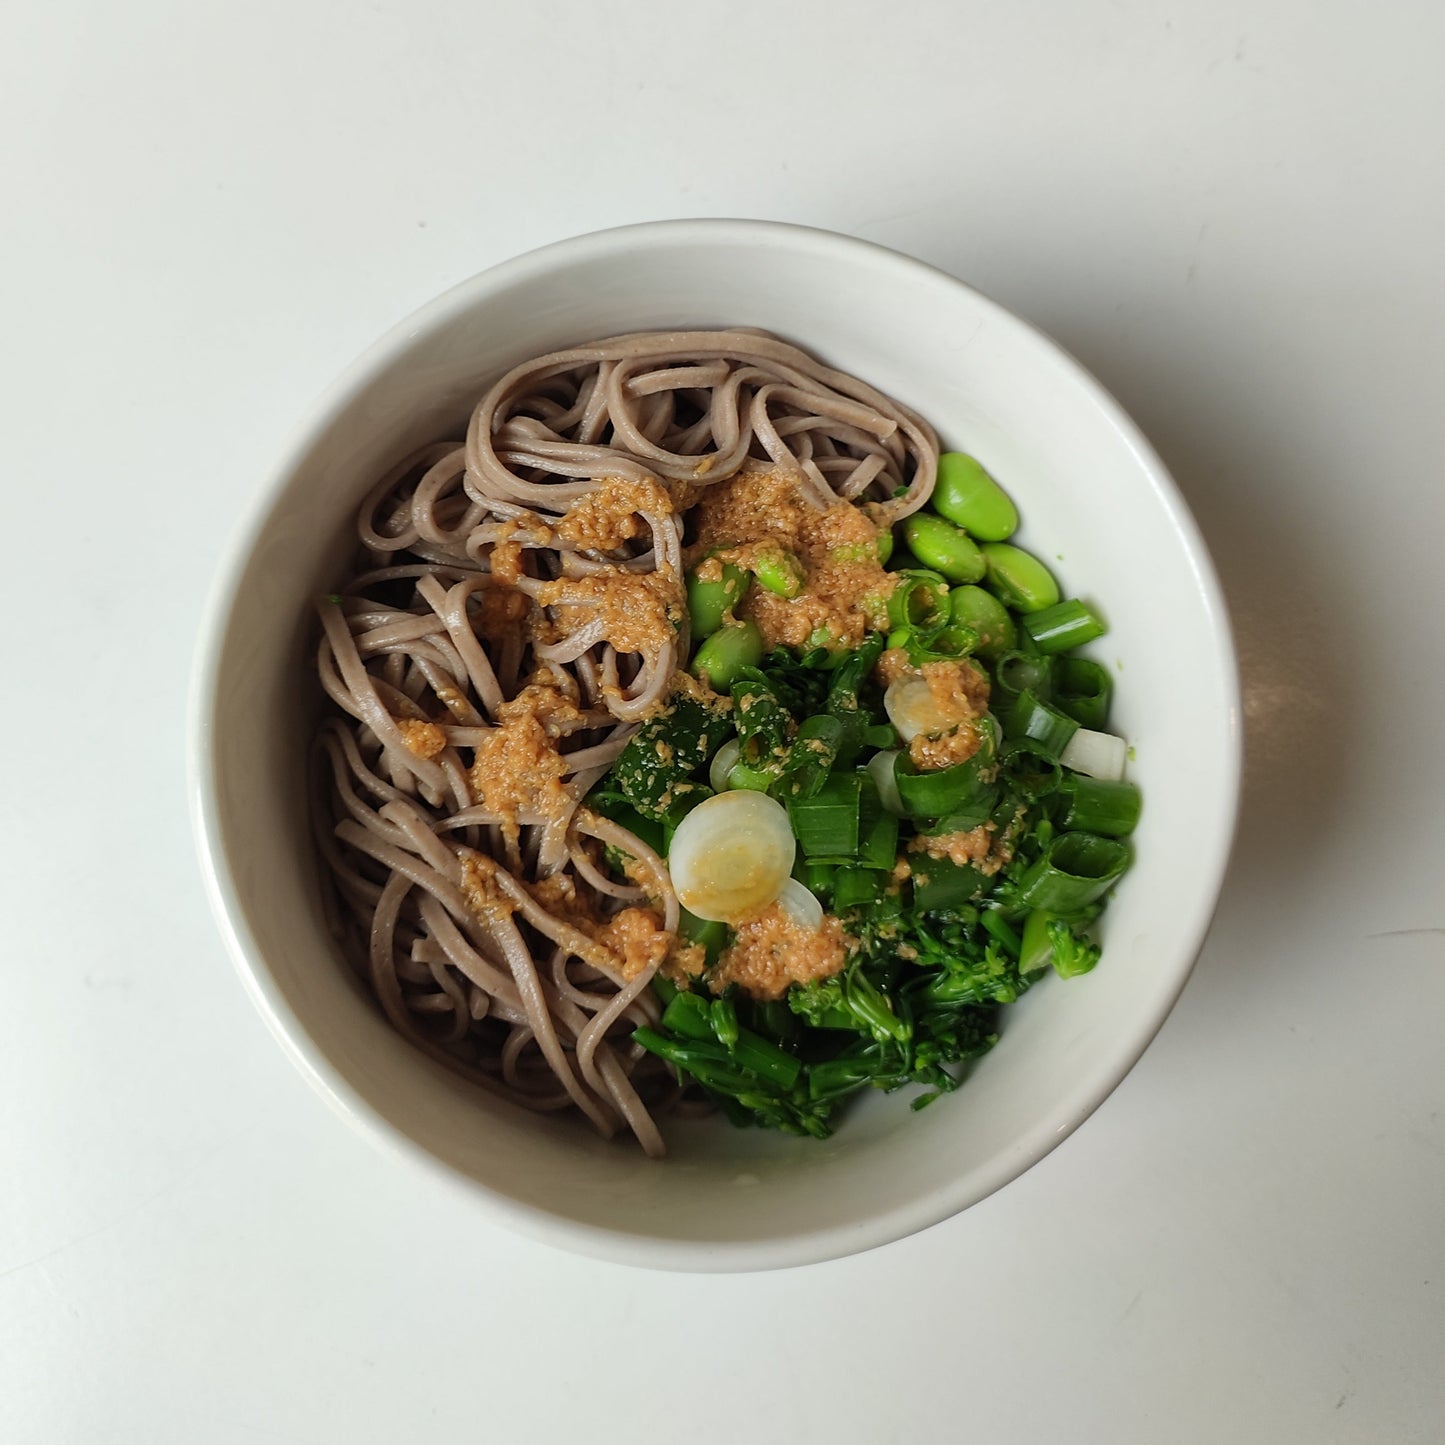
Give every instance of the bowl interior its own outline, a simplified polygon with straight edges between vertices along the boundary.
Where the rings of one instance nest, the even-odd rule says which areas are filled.
[[[473,1183],[511,1222],[570,1246],[639,1262],[689,1268],[769,1266],[851,1252],[937,1221],[1016,1176],[1087,1115],[1138,1057],[1181,988],[1214,903],[1232,829],[1237,781],[1236,689],[1227,627],[1203,547],[1163,470],[1107,396],[1045,339],[960,283],[889,252],[822,233],[748,223],[672,223],[589,236],[513,261],[450,292],[384,340],[339,384],[280,472],[217,600],[198,697],[196,779],[200,829],[218,909],[254,996],[299,1063],[352,1118]],[[383,469],[420,442],[460,434],[483,385],[514,362],[567,344],[628,330],[740,324],[766,327],[913,406],[933,421],[946,445],[973,451],[1017,499],[1024,521],[1020,540],[1056,566],[1066,591],[1096,599],[1112,628],[1093,653],[1117,673],[1115,723],[1137,750],[1132,772],[1147,798],[1135,863],[1104,920],[1105,961],[1085,980],[1048,979],[1006,1012],[1003,1036],[960,1093],[914,1113],[903,1096],[866,1098],[829,1142],[799,1141],[711,1122],[671,1128],[667,1162],[654,1165],[626,1142],[604,1143],[573,1120],[525,1114],[485,1096],[417,1054],[390,1029],[335,951],[322,922],[305,805],[303,758],[318,704],[312,669],[312,597],[337,582],[351,553],[353,508]]]

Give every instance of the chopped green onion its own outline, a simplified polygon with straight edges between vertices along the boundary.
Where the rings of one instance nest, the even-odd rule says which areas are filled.
[[[1112,677],[1102,665],[1090,659],[1065,657],[1057,659],[1054,672],[1055,694],[1051,700],[1063,711],[1074,718],[1085,728],[1102,730],[1107,723],[1113,686]]]
[[[1032,801],[1056,791],[1063,783],[1064,775],[1058,759],[1043,745],[1028,736],[1009,740],[1000,751],[999,781],[1005,794]]]
[[[874,817],[864,820],[858,853],[859,864],[864,868],[890,871],[895,866],[898,847],[899,821],[896,815],[882,808],[881,802],[874,802]]]
[[[894,765],[894,776],[901,803],[906,813],[913,818],[934,818],[984,807],[984,816],[992,806],[996,793],[991,780],[993,758],[991,750],[982,746],[974,755],[962,762],[939,770],[919,771],[906,754],[899,754]]]
[[[1025,689],[1015,700],[1005,718],[1004,727],[1006,735],[1011,738],[1027,738],[1037,743],[1047,756],[1057,759],[1079,729],[1078,722],[1042,701],[1030,689]]]
[[[812,796],[822,787],[838,757],[845,734],[845,725],[838,717],[828,714],[818,714],[806,719],[799,727],[772,791],[782,799],[804,799]]]
[[[1013,703],[1023,691],[1030,691],[1042,701],[1051,701],[1053,662],[1047,658],[1030,655],[1018,650],[1010,650],[1000,657],[995,667],[995,674],[991,697],[991,706],[998,715],[1006,716]]]
[[[932,628],[915,628],[906,631],[902,645],[906,648],[911,665],[918,667],[936,661],[952,661],[971,653],[978,644],[978,635],[972,628],[959,624],[948,624]]]
[[[833,888],[838,865],[826,860],[816,860],[799,858],[794,871],[799,880],[808,890],[816,894],[825,894]]]
[[[1080,832],[1069,832],[1054,838],[1037,861],[1024,874],[1018,886],[1017,903],[1025,907],[1040,908],[1065,915],[1079,912],[1104,894],[1122,876],[1130,861],[1129,848],[1117,840]]]
[[[747,764],[739,762],[729,772],[727,778],[727,790],[733,791],[742,790],[768,793],[774,781],[774,774],[754,768]]]
[[[886,884],[886,878],[873,868],[860,866],[837,869],[832,879],[833,911],[841,914],[852,908],[872,905],[881,898]]]
[[[904,628],[938,626],[946,621],[948,584],[943,577],[936,572],[924,569],[912,569],[895,574],[900,578],[888,600],[888,619],[893,628]]]
[[[863,780],[858,773],[829,776],[817,792],[810,797],[791,802],[788,807],[794,833],[805,854],[810,857],[827,856],[857,857]]]
[[[923,912],[954,908],[971,900],[983,890],[989,880],[973,865],[958,865],[948,859],[935,859],[924,855],[914,860],[913,899],[915,908]]]
[[[1113,837],[1125,837],[1137,826],[1141,811],[1142,801],[1138,787],[1130,781],[1095,778],[1076,774],[1067,778],[1062,786],[1068,804],[1062,820],[1064,828]]]
[[[1023,628],[1041,653],[1051,654],[1067,651],[1102,636],[1106,630],[1105,624],[1087,604],[1077,599],[1068,599],[1027,615],[1022,620]]]

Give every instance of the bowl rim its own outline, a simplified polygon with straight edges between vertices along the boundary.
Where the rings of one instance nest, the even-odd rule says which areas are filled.
[[[1121,1083],[1156,1036],[1187,983],[1217,906],[1237,828],[1243,751],[1238,664],[1224,594],[1200,530],[1170,473],[1123,407],[1081,363],[1042,330],[939,267],[871,241],[811,226],[767,220],[707,218],[638,222],[559,240],[493,265],[455,284],[404,317],[366,347],[306,409],[237,522],[213,579],[197,631],[188,702],[186,788],[193,832],[209,905],[230,958],[251,1001],[299,1073],[353,1128],[444,1186],[479,1203],[499,1223],[556,1246],[622,1264],[696,1272],[765,1270],[807,1264],[858,1253],[916,1233],[963,1211],[1019,1177],[1077,1129]],[[676,1240],[602,1227],[508,1197],[440,1158],[376,1110],[330,1061],[282,994],[250,926],[227,854],[218,805],[213,721],[220,683],[220,660],[244,572],[283,490],[358,391],[416,341],[503,287],[614,252],[701,242],[831,253],[872,267],[962,290],[998,323],[1052,354],[1126,442],[1183,540],[1210,623],[1215,663],[1226,694],[1220,827],[1195,876],[1205,879],[1180,938],[1178,976],[1121,1043],[1108,1065],[1028,1135],[952,1183],[854,1223],[745,1241],[711,1242]]]

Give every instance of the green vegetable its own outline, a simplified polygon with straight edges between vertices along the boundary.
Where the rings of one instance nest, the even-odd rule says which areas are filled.
[[[716,998],[712,1003],[709,1012],[709,1020],[713,1032],[721,1044],[731,1052],[735,1052],[741,1039],[736,1009],[732,999],[727,996]]]
[[[937,859],[917,854],[913,866],[913,892],[914,906],[923,911],[947,910],[968,903],[982,895],[988,886],[987,876],[974,866],[958,864],[947,858]]]
[[[1053,662],[1050,658],[1033,656],[1017,651],[1009,651],[1000,656],[995,666],[990,703],[997,716],[1006,716],[1020,695],[1027,690],[1042,701],[1051,701],[1053,694]]]
[[[789,803],[789,813],[795,835],[805,855],[810,857],[831,856],[855,857],[858,852],[863,774],[831,774],[813,796]]]
[[[1011,500],[978,461],[964,453],[950,452],[940,455],[937,480],[931,500],[932,507],[942,516],[982,541],[1002,541],[1012,535],[1018,525],[1018,514]]]
[[[1025,689],[1014,701],[1004,719],[1004,732],[1009,739],[1028,738],[1038,744],[1045,756],[1057,759],[1080,726],[1075,720],[1039,699],[1030,689]]]
[[[710,967],[715,964],[729,941],[730,931],[727,925],[716,921],[700,919],[685,909],[680,909],[679,933],[689,942],[702,945],[705,951],[706,965]]]
[[[921,569],[911,569],[895,574],[900,578],[888,600],[887,613],[889,623],[893,628],[936,627],[947,621],[947,604],[948,584],[939,573]]]
[[[691,631],[694,639],[704,638],[716,632],[724,623],[727,614],[743,600],[751,584],[751,578],[748,573],[729,563],[721,563],[722,577],[718,580],[702,580],[695,574],[689,574],[686,583]]]
[[[986,567],[983,554],[967,534],[941,517],[919,512],[908,517],[901,525],[904,538],[913,554],[924,566],[940,574],[951,582],[975,583],[985,575]]]
[[[734,566],[709,588],[689,577],[689,605],[697,648],[691,667],[732,700],[726,713],[685,698],[639,730],[590,802],[661,850],[680,818],[715,786],[765,790],[785,803],[798,847],[793,873],[841,923],[849,940],[845,966],[835,976],[790,988],[782,999],[756,1000],[732,986],[716,997],[709,977],[734,935],[683,912],[679,932],[702,946],[706,972],[688,988],[653,979],[663,1015],[632,1037],[702,1091],[731,1122],[823,1139],[848,1099],[863,1089],[915,1088],[914,1109],[960,1086],[963,1068],[996,1042],[996,1011],[1050,971],[1069,978],[1094,967],[1100,951],[1086,933],[1131,858],[1124,838],[1140,816],[1138,788],[1077,774],[1058,759],[1080,724],[1101,732],[1113,680],[1100,666],[1069,651],[1103,632],[1099,616],[1077,598],[1060,601],[1054,578],[1039,559],[1004,542],[1018,522],[1012,504],[974,459],[948,453],[941,462],[935,509],[902,522],[895,589],[860,646],[846,648],[821,628],[802,649],[764,652],[755,626],[723,620],[751,580]],[[875,667],[885,646],[902,648],[914,666],[973,655],[989,670],[992,713],[976,721],[981,746],[965,763],[919,771],[887,720]],[[981,827],[991,830],[990,869],[930,856],[916,841]],[[760,556],[752,577],[780,596],[795,596],[804,581],[799,559],[780,549]],[[840,550],[839,560],[868,560],[872,547]],[[627,859],[616,847],[604,851],[608,866],[620,871]],[[877,552],[886,559],[894,537],[884,531]]]
[[[985,659],[992,661],[1016,646],[1017,628],[1007,609],[993,594],[979,586],[963,586],[951,589],[948,598],[951,623],[972,629],[977,635],[976,652]]]
[[[844,722],[831,714],[819,714],[807,719],[800,725],[783,762],[776,782],[771,791],[782,800],[799,800],[812,797],[823,787],[838,757],[847,732]]]
[[[739,739],[741,763],[772,780],[778,775],[786,758],[794,727],[793,720],[778,698],[767,678],[751,670],[732,685],[733,716]]]
[[[981,548],[986,564],[988,586],[1001,601],[1018,612],[1031,614],[1053,606],[1061,599],[1058,586],[1051,572],[1037,557],[1010,544],[1002,542],[989,542]]]
[[[1086,728],[1102,732],[1107,724],[1113,685],[1111,676],[1103,666],[1089,659],[1064,657],[1055,663],[1055,701],[1058,707]]]
[[[766,551],[759,555],[753,564],[752,571],[758,582],[770,592],[787,599],[795,598],[802,591],[806,578],[806,573],[802,563],[795,555],[780,548],[775,551]]]
[[[763,655],[763,639],[757,626],[750,620],[725,625],[704,640],[692,658],[691,671],[718,692],[727,692],[744,669],[756,667]]]
[[[1023,629],[1040,653],[1049,654],[1063,652],[1091,641],[1106,633],[1105,624],[1087,604],[1077,599],[1067,599],[1023,618]]]
[[[959,624],[947,624],[930,628],[898,629],[901,635],[895,644],[904,647],[913,666],[920,667],[932,661],[951,661],[970,654],[978,644],[978,635],[972,628]]]
[[[1052,965],[1062,978],[1073,977],[1090,971],[1099,961],[1101,950],[1073,929],[1067,920],[1039,908],[1030,914],[1024,924],[1020,964],[1020,971],[1031,976],[1045,971]]]
[[[610,787],[603,793],[593,793],[603,811],[628,827],[627,821],[607,809],[606,792],[614,793],[644,819],[677,821],[690,805],[710,795],[710,789],[689,776],[700,768],[732,728],[728,715],[683,695],[676,695],[665,713],[643,725],[630,740],[604,780]],[[645,840],[660,849],[662,838]]]
[[[874,904],[883,896],[884,880],[876,868],[868,866],[848,866],[833,869],[829,881],[832,898],[832,911],[841,915],[855,908]]]
[[[1080,832],[1063,833],[1051,842],[1043,854],[1018,883],[1017,901],[1021,905],[1066,915],[1078,913],[1104,894],[1124,873],[1130,860],[1129,848],[1117,840]]]
[[[935,818],[963,812],[979,812],[979,821],[987,818],[996,798],[994,783],[994,763],[997,747],[994,722],[986,716],[975,724],[979,735],[979,744],[975,752],[964,761],[942,769],[920,771],[906,753],[899,753],[894,762],[893,773],[902,807],[912,818]]]
[[[1132,833],[1140,817],[1142,801],[1138,787],[1130,781],[1098,779],[1073,773],[1062,784],[1066,807],[1061,821],[1063,828],[1112,837],[1123,837]]]

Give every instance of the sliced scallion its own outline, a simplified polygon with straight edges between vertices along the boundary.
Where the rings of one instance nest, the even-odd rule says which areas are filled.
[[[1022,616],[1022,627],[1042,654],[1053,654],[1067,651],[1104,635],[1106,627],[1102,619],[1084,602],[1078,599],[1066,599],[1046,608]]]
[[[1026,738],[1034,742],[1048,757],[1059,758],[1071,739],[1080,730],[1077,721],[1041,700],[1032,690],[1026,688],[1013,702],[1004,721],[1005,735],[1012,739]]]
[[[1077,913],[1102,896],[1124,873],[1130,861],[1130,850],[1118,840],[1080,832],[1063,833],[1052,840],[1042,855],[1023,875],[1017,893],[1017,903],[1028,908],[1041,908],[1060,915]]]
[[[1113,686],[1112,678],[1104,667],[1091,659],[1064,657],[1056,660],[1054,674],[1054,696],[1050,700],[1063,711],[1074,718],[1085,728],[1101,731],[1107,724]]]
[[[861,798],[863,779],[857,773],[829,776],[812,796],[790,802],[789,811],[794,833],[807,857],[832,856],[856,857],[859,841]]]
[[[1114,837],[1123,837],[1132,833],[1140,817],[1142,802],[1140,791],[1133,782],[1075,775],[1064,781],[1063,790],[1068,803],[1062,821],[1064,828]]]

